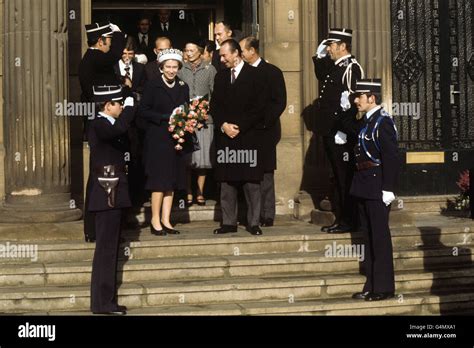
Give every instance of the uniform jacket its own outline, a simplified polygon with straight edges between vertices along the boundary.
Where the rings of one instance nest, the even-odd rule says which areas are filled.
[[[215,132],[215,139],[217,154],[217,162],[215,168],[215,176],[217,181],[226,182],[241,181],[239,182],[261,181],[264,173],[263,156],[263,141],[265,122],[265,87],[264,78],[259,70],[245,63],[234,84],[231,84],[231,69],[219,71],[215,78],[214,91],[212,95],[210,113],[214,116]],[[257,164],[254,168],[248,163],[229,163],[232,159],[223,163],[219,163],[219,153],[232,151],[245,150],[247,154],[257,154]],[[236,138],[232,139],[220,131],[225,122],[239,126],[241,132]]]
[[[270,172],[277,169],[277,156],[276,147],[281,139],[281,126],[280,117],[286,108],[287,100],[286,86],[282,71],[277,67],[268,63],[262,59],[257,68],[262,71],[266,79],[267,90],[265,113],[264,153],[264,160],[265,172]]]
[[[107,203],[108,199],[105,191],[100,185],[98,179],[99,175],[96,171],[108,165],[113,165],[122,170],[118,175],[119,179],[119,183],[116,190],[115,209],[126,208],[131,206],[128,188],[128,179],[126,173],[122,171],[126,164],[125,159],[125,155],[129,150],[127,132],[135,115],[135,108],[131,107],[126,107],[113,126],[106,118],[98,116],[91,122],[88,132],[88,138],[90,150],[90,176],[87,189],[88,191],[89,203],[87,209],[93,212],[111,210]]]
[[[321,59],[313,57],[315,72],[318,79],[322,85],[320,95],[315,104],[315,133],[322,136],[334,136],[339,131],[345,132],[348,136],[355,139],[354,127],[351,123],[356,119],[357,109],[354,104],[352,108],[344,112],[341,107],[341,96],[344,91],[355,90],[357,80],[361,79],[363,74],[359,65],[355,64],[356,61],[354,56],[344,59],[337,64],[328,56]],[[354,63],[347,73],[346,70],[351,63]]]
[[[84,55],[79,66],[79,76],[82,93],[81,98],[81,102],[91,102],[93,99],[93,86],[100,85],[120,85],[120,79],[115,75],[114,66],[121,58],[123,50],[125,46],[125,41],[124,34],[120,32],[115,32],[113,35],[111,49],[107,54],[99,50],[89,48]]]
[[[372,132],[380,115],[385,112],[380,109],[374,113],[366,123],[367,126],[366,139],[371,139],[365,141],[368,151],[372,157],[382,161],[381,166],[355,172],[352,183],[351,190],[351,195],[361,198],[373,200],[382,200],[382,191],[394,192],[400,165],[398,150],[397,134],[392,121],[385,115],[378,129],[378,139],[380,146],[380,151],[378,150],[372,137]],[[356,159],[357,163],[371,161],[370,157],[366,154],[364,149],[357,144],[355,149]]]

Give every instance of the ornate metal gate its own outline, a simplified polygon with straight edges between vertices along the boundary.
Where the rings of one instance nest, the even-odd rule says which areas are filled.
[[[415,152],[429,152],[429,154],[418,154],[413,161],[407,160],[403,171],[400,190],[402,194],[440,194],[456,192],[457,188],[455,184],[458,172],[474,166],[474,97],[474,49],[474,37],[473,2],[469,0],[392,0],[391,5],[392,16],[393,86],[393,111],[400,134],[400,144],[404,152],[411,155]]]

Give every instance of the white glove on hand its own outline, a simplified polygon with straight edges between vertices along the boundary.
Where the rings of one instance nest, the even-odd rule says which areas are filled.
[[[338,131],[336,135],[335,136],[335,143],[338,145],[345,145],[347,142],[347,135],[345,133]]]
[[[123,103],[124,108],[128,106],[129,106],[133,107],[134,105],[134,99],[131,97],[127,97],[125,100],[124,105]]]
[[[110,23],[109,28],[110,26],[110,29],[114,32],[121,32],[121,30],[117,25]]]
[[[344,91],[341,95],[341,104],[340,104],[343,110],[343,111],[347,111],[347,110],[351,109],[351,104],[349,98],[350,94],[348,91]]]
[[[383,202],[388,206],[396,199],[394,194],[393,192],[383,191],[382,190],[383,196]]]
[[[316,54],[319,59],[326,57],[327,53],[327,48],[326,44],[327,40],[323,40],[321,44],[318,46]]]

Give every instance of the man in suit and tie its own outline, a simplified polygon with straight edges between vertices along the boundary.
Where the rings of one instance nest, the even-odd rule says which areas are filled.
[[[140,101],[144,86],[146,81],[145,70],[145,65],[135,62],[135,56],[136,48],[132,41],[133,40],[128,40],[127,44],[123,51],[122,57],[114,67],[115,72],[122,82],[123,88],[125,88],[124,93],[129,94],[134,97],[135,101]]]
[[[186,40],[190,33],[188,31],[186,27],[186,23],[184,19],[181,21],[177,20],[173,20],[172,15],[172,11],[168,9],[159,9],[158,14],[159,22],[157,28],[157,32],[159,37],[168,37],[171,41],[173,45],[173,48],[176,48],[183,51],[186,43]],[[181,22],[184,24],[179,23]]]
[[[397,130],[391,116],[381,107],[382,84],[380,79],[357,81],[355,92],[355,103],[359,112],[363,113],[364,126],[359,133],[357,146],[355,147],[356,171],[353,178],[350,193],[356,198],[360,221],[360,229],[363,235],[365,255],[365,274],[367,279],[362,292],[354,294],[352,298],[370,301],[378,301],[394,297],[395,286],[392,243],[389,226],[389,216],[391,204],[395,199],[394,192],[400,165],[400,161],[398,153]]]
[[[260,57],[259,50],[259,41],[254,37],[248,37],[240,41],[244,61],[262,71],[265,78],[266,88],[267,93],[266,99],[264,144],[264,171],[265,169],[264,179],[261,184],[262,195],[260,220],[263,227],[269,227],[273,226],[276,213],[276,203],[275,192],[274,173],[277,168],[277,146],[281,138],[281,128],[280,117],[286,108],[287,100],[286,85],[282,71],[277,67],[268,63]]]
[[[242,186],[246,199],[248,208],[247,215],[247,231],[254,235],[262,235],[262,231],[259,226],[260,219],[261,201],[260,184],[263,179],[264,172],[263,137],[265,121],[265,84],[257,69],[244,62],[241,56],[241,48],[237,42],[231,39],[222,43],[219,53],[222,62],[227,67],[216,75],[213,94],[211,100],[210,112],[213,116],[216,129],[215,141],[217,153],[215,171],[216,180],[221,183],[221,192],[222,226],[214,231],[214,234],[224,234],[237,232],[238,224],[238,189]]]
[[[156,60],[156,56],[154,52],[154,47],[155,49],[154,43],[156,36],[152,31],[152,22],[150,18],[146,16],[142,16],[139,20],[137,24],[137,29],[138,29],[137,33],[134,37],[138,45],[136,53],[139,54],[145,54],[149,62]]]
[[[145,67],[145,73],[147,81],[150,81],[161,77],[160,65],[157,59],[159,53],[167,49],[172,49],[172,44],[171,40],[167,37],[158,37],[155,42],[155,47],[154,52],[155,56],[156,56],[154,60],[148,62]]]
[[[212,64],[216,69],[218,71],[226,69],[226,65],[221,62],[221,58],[219,52],[220,46],[221,48],[222,43],[230,39],[232,39],[233,35],[233,31],[230,24],[224,21],[216,23],[214,32],[215,40],[217,44],[216,51],[213,55],[212,60]]]

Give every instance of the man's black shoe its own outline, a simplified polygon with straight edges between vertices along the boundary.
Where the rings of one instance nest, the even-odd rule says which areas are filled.
[[[124,315],[128,314],[126,312],[127,308],[124,306],[117,306],[117,307],[109,311],[101,311],[93,312],[93,314],[102,315]]]
[[[258,236],[263,235],[263,233],[259,226],[251,226],[253,227],[248,227],[245,229],[253,235]]]
[[[341,224],[329,229],[328,232],[328,233],[332,234],[347,233],[352,231],[354,229],[350,226],[344,225]]]
[[[238,230],[237,226],[228,225],[224,225],[218,229],[214,230],[214,234],[216,235],[223,234],[234,233],[238,232]]]
[[[262,219],[261,226],[262,227],[273,227],[274,225],[274,220],[269,218],[267,219]]]
[[[352,295],[352,299],[356,299],[365,300],[368,295],[372,293],[368,292],[359,292],[357,293],[356,293]]]
[[[366,296],[365,301],[379,301],[392,298],[396,296],[395,295],[393,292],[388,292],[390,293],[371,293]]]
[[[327,232],[331,229],[336,227],[340,224],[337,223],[332,224],[334,225],[328,226],[323,226],[321,229],[322,232]]]

